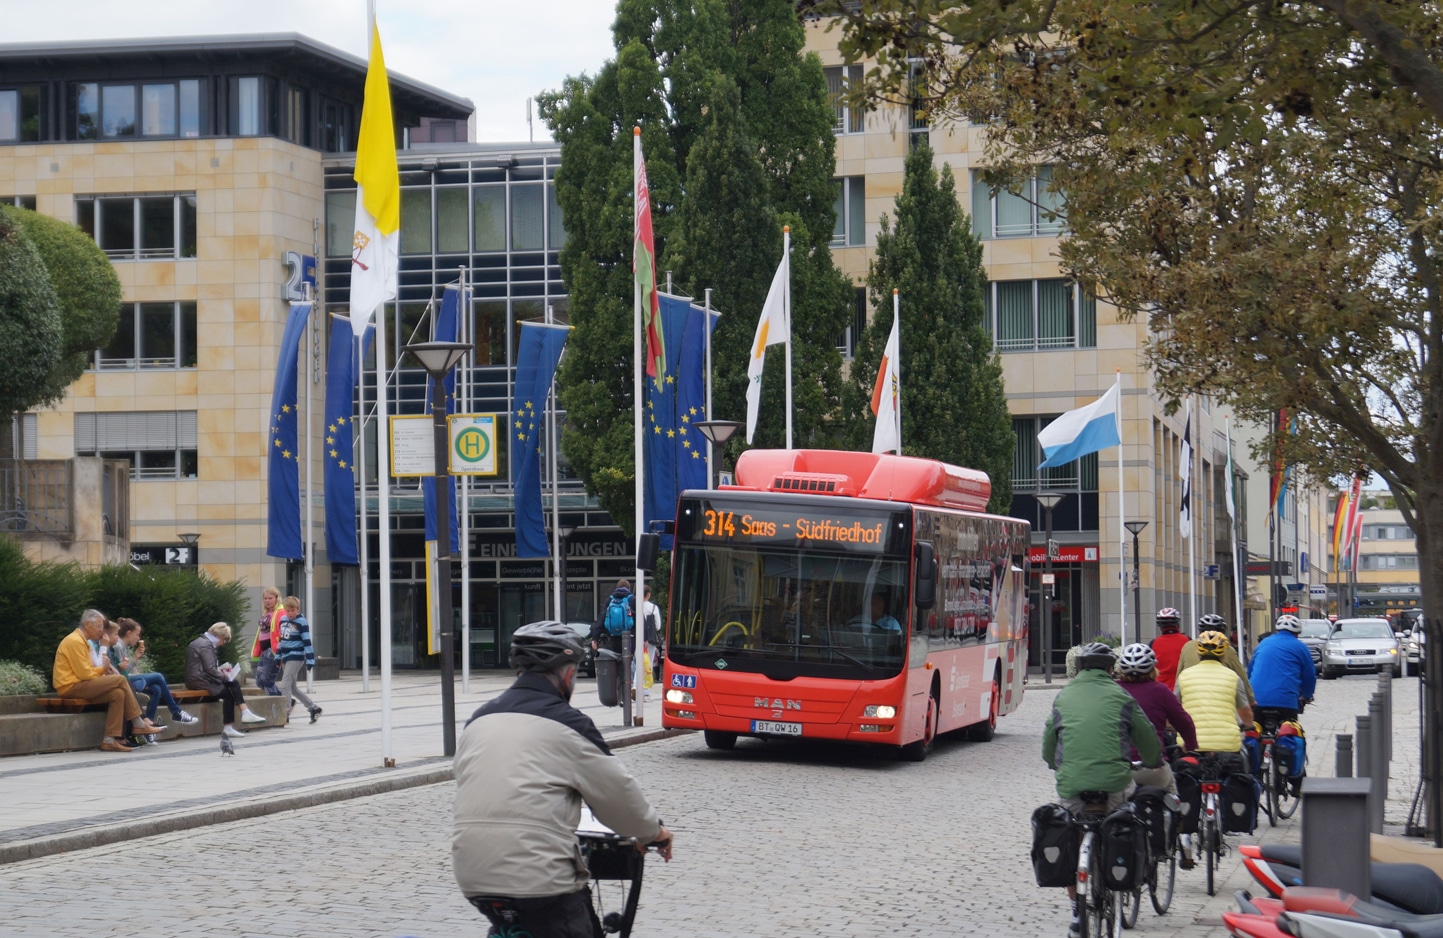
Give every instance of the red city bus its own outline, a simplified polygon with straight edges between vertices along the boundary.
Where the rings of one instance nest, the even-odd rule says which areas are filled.
[[[999,717],[1021,703],[1026,665],[1026,568],[1030,526],[1025,521],[985,514],[991,486],[987,474],[920,458],[825,450],[750,450],[741,455],[732,487],[682,493],[676,519],[664,684],[663,727],[701,729],[709,748],[731,749],[739,736],[824,738],[897,746],[905,759],[925,759],[937,734],[963,729],[972,740],[990,740]]]

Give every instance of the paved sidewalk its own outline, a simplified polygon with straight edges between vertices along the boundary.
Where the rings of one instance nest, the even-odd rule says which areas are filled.
[[[233,740],[236,756],[221,756],[218,736],[180,738],[125,754],[93,750],[0,758],[0,789],[5,792],[6,810],[0,814],[0,864],[158,834],[449,780],[450,760],[443,756],[439,673],[406,671],[393,676],[391,699],[391,753],[395,768],[383,768],[380,677],[373,671],[369,692],[363,692],[360,672],[347,672],[339,681],[315,681],[313,698],[325,711],[316,724],[309,724],[304,709],[298,705],[289,726],[253,729],[244,739]],[[654,687],[642,727],[623,727],[621,709],[600,706],[592,679],[581,679],[572,702],[592,718],[612,746],[620,747],[661,737],[661,687]],[[457,733],[476,708],[505,689],[513,678],[507,671],[473,672],[469,693],[463,693],[459,674],[456,683]]]

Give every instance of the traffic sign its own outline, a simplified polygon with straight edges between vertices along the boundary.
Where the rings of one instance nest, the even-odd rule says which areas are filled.
[[[1055,562],[1060,559],[1060,545],[1058,541],[1054,539],[1050,539],[1047,543],[1047,556]]]
[[[1309,595],[1312,597],[1326,597],[1327,593],[1327,585],[1311,585],[1309,588]]]
[[[1047,586],[1055,585],[1056,578],[1056,574],[1042,573],[1041,580],[1042,585]]]
[[[497,414],[468,414],[451,416],[448,421],[450,437],[449,470],[454,475],[492,476],[498,473],[497,458],[496,433]]]

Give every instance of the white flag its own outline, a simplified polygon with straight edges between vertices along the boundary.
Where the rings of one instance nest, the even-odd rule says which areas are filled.
[[[770,287],[761,315],[748,363],[747,412],[747,428],[746,443],[752,444],[760,405],[762,380],[766,346],[787,343],[790,339],[790,325],[785,299],[789,278],[789,256],[784,254]]]
[[[1190,439],[1191,416],[1189,399],[1187,406],[1187,414],[1181,448],[1181,457],[1179,467],[1179,472],[1182,479],[1182,492],[1180,508],[1179,531],[1182,538],[1189,539],[1192,531],[1191,499],[1192,449]]]
[[[900,382],[899,323],[897,314],[894,308],[894,321],[882,357],[871,400],[871,409],[876,418],[872,448],[873,454],[894,451],[901,455],[900,424]]]
[[[1231,443],[1230,422],[1227,431],[1227,461],[1225,494],[1227,511],[1230,519],[1236,521],[1236,510],[1233,491],[1234,479],[1234,473]]]
[[[382,53],[378,29],[373,27],[372,41],[358,141],[355,175],[357,185],[350,295],[350,316],[354,335],[363,335],[376,307],[397,296],[400,205],[400,190],[388,78]]]

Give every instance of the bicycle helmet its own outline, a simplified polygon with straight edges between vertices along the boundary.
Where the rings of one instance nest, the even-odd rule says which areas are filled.
[[[1117,670],[1123,674],[1134,674],[1145,675],[1151,672],[1157,665],[1157,658],[1150,646],[1140,643],[1136,643],[1127,646],[1123,651],[1117,662]]]
[[[1215,613],[1209,613],[1200,617],[1198,621],[1198,625],[1201,630],[1209,630],[1223,632],[1227,630],[1228,624],[1222,616]]]
[[[1228,639],[1223,633],[1216,631],[1205,631],[1198,635],[1195,641],[1200,655],[1205,658],[1222,658],[1229,645]]]
[[[1163,632],[1175,632],[1181,629],[1181,616],[1177,609],[1170,607],[1165,607],[1157,612],[1156,621],[1159,630]]]
[[[1083,645],[1079,650],[1076,659],[1078,670],[1093,669],[1111,671],[1116,661],[1115,653],[1111,646],[1101,642],[1094,642]]]
[[[540,673],[552,672],[565,666],[579,664],[584,657],[585,650],[580,638],[572,627],[559,621],[547,620],[524,625],[513,633],[508,663],[512,668],[522,671]]]
[[[1278,617],[1275,623],[1275,630],[1281,630],[1291,632],[1295,634],[1300,634],[1301,630],[1301,623],[1297,616],[1290,614],[1285,614]]]

